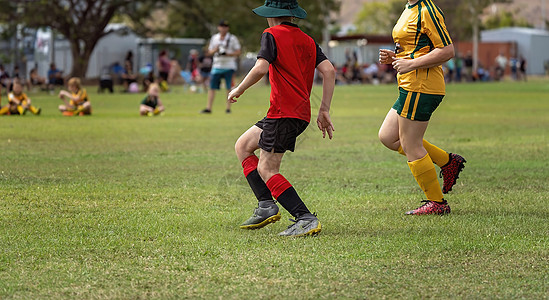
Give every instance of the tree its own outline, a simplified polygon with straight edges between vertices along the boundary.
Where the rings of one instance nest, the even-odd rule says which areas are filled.
[[[478,50],[479,34],[482,23],[481,19],[484,9],[490,5],[496,3],[513,2],[510,0],[463,0],[459,1],[453,0],[435,0],[436,4],[444,11],[446,25],[454,41],[466,39],[472,39],[473,43],[473,68],[476,72],[478,65]],[[361,32],[383,34],[390,34],[394,24],[398,18],[403,9],[401,0],[391,0],[365,3],[356,23]]]
[[[357,17],[355,24],[357,27],[357,32],[372,34],[385,34],[390,35],[396,21],[404,9],[405,5],[402,0],[392,0],[388,1],[381,1],[365,3]]]
[[[106,27],[116,13],[123,7],[138,6],[146,1],[120,0],[60,0],[56,1],[40,0],[26,0],[20,1],[0,0],[0,7],[3,7],[0,20],[15,19],[17,23],[23,24],[27,27],[34,28],[48,27],[62,34],[70,42],[73,63],[70,75],[77,77],[84,77],[86,73],[89,59],[95,46],[100,39],[112,31],[105,31]],[[11,13],[18,10],[24,13],[13,16]]]
[[[502,11],[494,15],[489,16],[483,23],[483,28],[488,29],[498,28],[505,27],[533,27],[533,25],[526,20],[522,18],[518,19],[513,12],[509,11]]]
[[[111,32],[104,29],[113,18],[126,21],[138,34],[149,35],[161,35],[165,37],[194,37],[209,38],[215,31],[219,20],[223,18],[229,19],[232,25],[231,31],[241,38],[244,46],[250,49],[258,49],[260,33],[267,26],[264,18],[254,16],[250,10],[262,4],[255,0],[82,0],[58,0],[54,1],[44,0],[0,0],[0,23],[21,24],[30,28],[48,27],[61,34],[70,42],[73,61],[71,76],[85,77],[89,59],[95,46],[100,39]],[[300,21],[301,26],[318,40],[322,38],[322,30],[325,26],[325,16],[338,8],[338,0],[323,0],[323,5],[317,5],[315,1],[303,2],[302,5],[309,13],[307,20]],[[160,27],[154,21],[155,16],[154,12],[159,10],[167,18],[166,26]],[[25,13],[13,15],[19,10]]]
[[[150,17],[143,19],[138,19],[132,16],[130,21],[132,29],[142,34],[154,34],[162,36],[183,37],[191,37],[209,39],[217,30],[217,24],[222,19],[227,19],[231,25],[231,32],[238,36],[245,48],[249,50],[258,50],[261,32],[267,27],[266,19],[253,14],[252,9],[261,5],[262,1],[252,0],[171,0],[163,10],[167,18],[167,25],[163,28],[152,28]],[[297,22],[303,30],[314,37],[319,43],[322,39],[322,31],[326,26],[326,16],[339,8],[339,0],[323,0],[322,6],[315,1],[301,1],[300,5],[309,13],[305,20],[298,20]]]
[[[512,0],[463,0],[459,1],[451,0],[437,0],[437,4],[443,9],[446,15],[446,21],[454,40],[465,39],[472,39],[473,45],[473,70],[475,73],[478,68],[478,46],[481,26],[482,22],[481,18],[485,9],[490,5],[496,3],[505,3],[512,2]]]

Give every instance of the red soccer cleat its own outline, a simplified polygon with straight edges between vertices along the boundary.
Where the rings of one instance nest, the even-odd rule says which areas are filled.
[[[418,208],[417,209],[406,212],[407,215],[424,215],[435,214],[442,215],[449,214],[451,210],[449,205],[448,204],[445,200],[441,203],[428,200],[424,200],[425,204],[424,204]]]
[[[452,190],[452,188],[455,184],[458,178],[459,178],[459,174],[462,170],[466,161],[461,155],[449,153],[450,158],[447,164],[441,167],[440,175],[443,179],[443,185],[442,192],[445,194]]]

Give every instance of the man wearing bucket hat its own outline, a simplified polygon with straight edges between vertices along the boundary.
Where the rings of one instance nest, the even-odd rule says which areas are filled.
[[[329,112],[335,84],[335,70],[320,48],[311,37],[302,32],[296,24],[292,23],[293,18],[305,18],[308,13],[298,5],[297,0],[267,0],[264,5],[253,10],[257,15],[267,18],[269,26],[263,33],[257,62],[240,84],[229,93],[228,100],[233,103],[251,86],[256,83],[268,72],[271,85],[270,107],[266,116],[245,132],[236,142],[235,150],[244,170],[244,174],[259,203],[252,216],[239,227],[246,229],[257,229],[278,221],[281,217],[278,206],[272,196],[295,218],[290,226],[279,235],[286,236],[306,236],[318,234],[321,230],[321,225],[316,215],[310,212],[293,187],[279,172],[282,157],[287,150],[294,152],[296,139],[308,126],[311,116],[310,97],[315,69],[319,71],[323,79],[323,95],[317,120],[317,124],[325,138],[326,132],[331,140],[334,128],[330,118]],[[259,159],[255,154],[256,149],[260,149]]]

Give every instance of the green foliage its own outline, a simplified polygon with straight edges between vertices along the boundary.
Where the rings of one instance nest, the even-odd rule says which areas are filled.
[[[476,23],[479,27],[482,25],[480,20],[483,10],[493,3],[505,3],[512,2],[512,0],[464,0],[460,1],[450,0],[435,0],[436,4],[444,11],[446,24],[452,37],[455,41],[462,40],[471,40],[473,33],[473,27]]]
[[[479,19],[484,9],[494,3],[505,3],[512,0],[464,0],[460,1],[450,0],[434,0],[435,4],[443,10],[445,15],[445,22],[451,35],[454,40],[461,40],[470,39],[473,31],[472,27],[474,23],[474,18]],[[365,3],[357,18],[355,25],[357,26],[357,32],[371,34],[391,34],[393,27],[401,13],[404,7],[403,1],[399,0],[392,0],[388,1],[377,1]],[[486,28],[507,24],[513,24],[520,26],[529,24],[524,20],[518,20],[514,19],[511,13],[506,13],[501,16],[489,19],[485,25]]]
[[[88,65],[88,61],[95,46],[99,39],[106,35],[105,28],[117,12],[127,6],[126,13],[137,13],[140,6],[152,3],[161,3],[165,1],[143,0],[139,1],[123,0],[99,0],[77,1],[12,1],[0,0],[0,21],[22,24],[31,28],[49,27],[65,36],[70,43],[73,62],[73,68],[70,76],[84,77]]]
[[[533,25],[524,19],[518,19],[512,12],[508,11],[504,11],[489,17],[483,22],[483,28],[487,29],[491,29],[505,27],[533,27]]]
[[[358,15],[355,24],[359,33],[372,34],[384,34],[389,35],[392,33],[392,29],[396,21],[402,12],[405,6],[401,0],[392,0],[388,1],[378,1],[365,3],[362,9]]]
[[[209,39],[216,31],[218,22],[222,19],[228,20],[231,25],[231,32],[239,38],[245,49],[252,50],[258,50],[261,33],[267,26],[266,19],[255,15],[251,10],[265,3],[260,1],[252,0],[239,1],[215,0],[208,1],[190,0],[169,1],[169,5],[163,8],[168,21],[166,28],[153,28],[149,25],[150,15],[144,19],[138,20],[133,16],[133,26],[137,32],[175,37],[193,37]],[[313,36],[319,43],[322,39],[322,29],[326,27],[324,18],[332,12],[337,11],[339,4],[338,0],[325,0],[320,6],[318,2],[310,1],[301,1],[300,5],[309,13],[307,19],[296,21],[304,31]],[[143,5],[142,9],[152,9]]]
[[[241,96],[230,115],[224,114],[223,92],[218,94],[212,115],[197,114],[206,102],[206,94],[192,94],[175,87],[161,97],[167,108],[165,117],[138,117],[138,106],[143,94],[95,94],[95,87],[88,88],[95,115],[87,117],[62,117],[57,110],[60,99],[46,93],[29,93],[33,103],[43,108],[42,116],[0,116],[0,141],[4,160],[0,167],[0,299],[267,299],[447,299],[546,299],[549,263],[549,204],[547,131],[549,120],[543,111],[549,111],[547,81],[531,80],[527,83],[453,84],[431,120],[426,138],[438,146],[466,157],[468,162],[457,184],[447,197],[453,213],[444,217],[432,216],[418,217],[404,216],[403,211],[419,206],[423,197],[402,156],[381,146],[376,133],[398,92],[396,86],[337,86],[331,114],[336,128],[334,140],[323,140],[314,122],[299,138],[296,152],[285,155],[281,172],[289,179],[309,207],[318,213],[324,229],[318,238],[286,239],[277,236],[288,224],[288,213],[282,210],[283,220],[258,231],[243,231],[237,226],[249,216],[256,204],[234,153],[234,143],[238,136],[263,116],[267,110],[269,87],[256,86]],[[313,88],[313,119],[317,111],[321,87]]]

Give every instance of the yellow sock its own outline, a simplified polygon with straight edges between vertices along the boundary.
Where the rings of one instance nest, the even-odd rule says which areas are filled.
[[[37,114],[38,113],[38,109],[35,107],[31,105],[29,105],[29,109],[33,114]]]
[[[443,202],[443,195],[438,181],[436,172],[435,167],[428,153],[422,158],[408,163],[408,164],[413,175],[418,183],[420,187],[424,192],[428,200],[438,202]]]
[[[447,164],[449,160],[449,155],[447,152],[423,139],[423,145],[426,150],[434,163],[438,166],[441,167]],[[406,156],[405,152],[403,151],[402,146],[399,146],[397,152],[402,155]]]
[[[17,106],[17,110],[21,116],[22,115],[25,113],[25,109],[20,105]]]
[[[449,155],[447,152],[423,139],[423,145],[426,150],[431,158],[431,159],[437,166],[441,167],[447,164],[449,160]]]
[[[9,111],[9,105],[7,105],[5,106],[0,108],[0,115],[4,115],[8,113]]]

